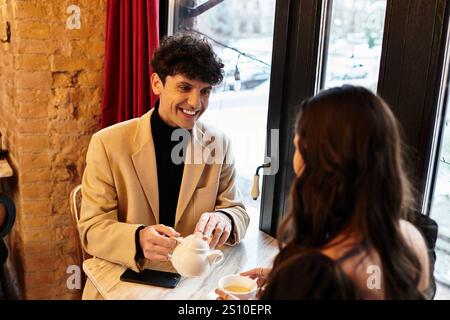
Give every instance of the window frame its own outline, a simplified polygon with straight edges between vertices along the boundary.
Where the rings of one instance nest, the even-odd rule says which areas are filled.
[[[438,99],[433,133],[432,138],[432,143],[430,152],[427,178],[422,206],[424,209],[425,214],[430,215],[433,202],[434,193],[438,176],[438,171],[440,163],[440,157],[443,144],[445,125],[446,117],[450,102],[450,24],[447,24],[447,43],[444,56],[442,80],[440,86],[441,90]]]
[[[299,104],[302,100],[315,94],[318,86],[316,73],[320,71],[320,62],[321,58],[319,54],[321,26],[322,8],[325,1],[319,0],[302,1],[298,0],[289,0],[287,1],[277,1],[275,17],[275,23],[271,80],[271,88],[269,99],[267,149],[270,149],[270,130],[279,129],[279,169],[277,175],[263,176],[263,183],[261,205],[260,230],[261,230],[275,237],[279,221],[284,215],[289,206],[288,201],[291,183],[294,176],[292,161],[294,150],[292,142],[295,134],[294,127]]]
[[[439,101],[445,56],[447,30],[450,12],[450,2],[446,0],[437,0],[431,5],[427,0],[401,1],[388,0],[387,5],[380,72],[378,87],[378,94],[384,98],[391,107],[402,128],[404,141],[408,147],[407,163],[417,195],[418,212],[429,216],[432,195],[431,184],[435,179],[436,165],[431,166],[436,151],[433,147],[433,139],[435,135],[435,129],[439,122]],[[415,66],[407,71],[403,66]]]

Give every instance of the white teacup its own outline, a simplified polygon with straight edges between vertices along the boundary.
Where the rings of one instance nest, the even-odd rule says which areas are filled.
[[[243,276],[239,275],[232,275],[223,276],[219,281],[218,285],[221,290],[228,294],[231,294],[242,300],[247,300],[255,298],[258,287],[256,281],[248,277]]]

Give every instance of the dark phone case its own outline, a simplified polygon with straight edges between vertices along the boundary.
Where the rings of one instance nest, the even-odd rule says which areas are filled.
[[[137,273],[130,269],[128,269],[121,275],[120,280],[123,281],[151,285],[169,288],[175,288],[178,283],[181,279],[181,275],[175,273],[167,272],[145,269],[139,273]]]

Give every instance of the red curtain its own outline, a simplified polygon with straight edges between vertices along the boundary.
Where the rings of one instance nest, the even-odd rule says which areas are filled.
[[[140,116],[149,110],[155,101],[155,97],[151,91],[150,81],[151,69],[149,64],[154,50],[159,46],[159,0],[107,0],[106,40],[104,93],[103,97],[101,126],[103,128],[119,122]]]

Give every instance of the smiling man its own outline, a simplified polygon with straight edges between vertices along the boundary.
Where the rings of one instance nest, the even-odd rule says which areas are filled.
[[[223,77],[223,66],[207,41],[190,34],[179,34],[163,39],[151,62],[154,72],[151,78],[152,91],[160,97],[153,109],[140,118],[129,120],[102,130],[93,135],[86,158],[87,163],[82,182],[82,204],[79,225],[83,246],[89,254],[128,267],[139,273],[147,261],[159,262],[167,261],[177,242],[171,237],[186,236],[198,230],[208,237],[212,248],[226,244],[233,245],[238,243],[245,235],[249,220],[236,185],[236,175],[230,141],[222,132],[198,121],[207,108],[212,87],[220,83]],[[181,143],[185,143],[183,159],[189,159],[195,150],[209,151],[201,153],[216,157],[214,162],[174,161],[174,149]],[[83,294],[83,299],[101,298],[88,279]],[[211,140],[222,142],[223,152],[216,154],[210,150]],[[174,138],[181,129],[190,139],[180,142]]]

